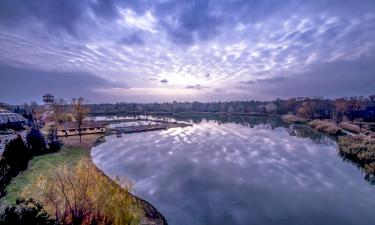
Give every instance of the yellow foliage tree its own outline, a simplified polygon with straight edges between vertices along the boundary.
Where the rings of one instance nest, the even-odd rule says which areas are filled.
[[[119,185],[115,183],[101,173],[92,163],[89,159],[84,158],[74,167],[66,164],[50,170],[40,176],[36,182],[24,189],[23,193],[23,197],[27,198],[32,197],[41,203],[49,214],[55,216],[58,221],[65,225],[78,224],[87,225],[92,224],[105,225],[109,224],[118,225],[129,225],[138,224],[141,214],[141,210],[133,196],[129,193],[132,189],[132,183],[126,180],[122,180]]]

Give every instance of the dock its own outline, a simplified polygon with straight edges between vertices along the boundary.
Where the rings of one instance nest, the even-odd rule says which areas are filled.
[[[181,127],[181,128],[185,127],[192,126],[192,124],[184,123],[171,122],[167,122],[163,121],[162,123],[144,125],[126,126],[119,126],[115,128],[108,129],[107,131],[107,135],[118,134],[123,134],[121,133],[127,134],[141,132],[153,131],[170,129],[171,128],[176,128]]]

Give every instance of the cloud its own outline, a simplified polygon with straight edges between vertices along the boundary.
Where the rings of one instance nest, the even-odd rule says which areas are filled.
[[[209,88],[210,87],[199,85],[201,84],[198,84],[194,85],[189,85],[185,87],[188,89],[193,89],[200,90]]]
[[[163,79],[161,80],[160,81],[160,82],[165,84],[169,82],[168,81],[167,79]]]
[[[288,78],[279,76],[277,77],[262,78],[258,78],[254,81],[255,80],[244,81],[239,82],[242,83],[254,85],[260,83],[277,83],[283,81],[284,81]]]
[[[101,101],[109,101],[111,96],[99,96],[97,91],[98,89],[129,88],[125,83],[115,83],[86,72],[69,72],[47,71],[24,68],[11,67],[9,66],[0,64],[0,72],[1,76],[0,91],[1,100],[11,103],[21,103],[33,100],[41,100],[41,97],[46,93],[50,93],[58,97],[63,97],[69,100],[74,97],[82,96],[94,102]]]
[[[324,83],[317,84],[319,80],[326,80],[333,76],[326,72],[333,70],[328,64],[348,69],[344,72],[336,68],[336,72],[347,77],[340,80],[354,79],[354,82],[345,82],[347,93],[367,94],[368,89],[359,89],[357,77],[362,80],[373,81],[369,78],[374,70],[370,65],[369,72],[354,70],[359,64],[375,53],[375,1],[369,0],[356,1],[352,0],[310,1],[302,4],[298,1],[290,0],[282,1],[270,0],[202,1],[198,0],[186,1],[169,0],[120,1],[83,0],[78,2],[73,0],[59,1],[15,1],[5,0],[0,2],[0,63],[4,66],[32,69],[38,71],[56,71],[47,76],[56,76],[60,78],[60,73],[75,73],[87,78],[87,74],[115,83],[124,83],[139,90],[160,88],[160,96],[170,93],[170,99],[174,98],[174,92],[168,92],[167,88],[183,89],[194,94],[180,95],[189,100],[195,100],[199,98],[231,99],[268,98],[280,95],[307,94],[321,91],[328,94],[342,94],[346,90],[338,88],[326,93]],[[198,93],[193,90],[210,89]],[[95,98],[101,98],[100,94],[95,96],[88,93]],[[160,86],[159,82],[171,84]]]
[[[130,35],[129,35],[121,39],[119,43],[120,43],[128,45],[143,45],[144,43],[143,39],[138,35],[136,34],[132,34]]]
[[[50,31],[63,31],[70,35],[75,37],[82,36],[79,27],[82,27],[82,24],[88,24],[92,27],[96,25],[93,16],[97,19],[115,19],[118,15],[117,8],[114,2],[110,0],[106,1],[93,1],[83,0],[78,2],[74,0],[54,1],[50,1],[38,0],[22,2],[20,1],[10,1],[6,0],[0,2],[0,16],[2,23],[13,26],[21,26],[26,24],[39,23],[43,24],[46,29]]]
[[[265,79],[258,79],[255,83],[254,81],[246,82],[240,82],[240,87],[245,90],[248,90],[259,95],[270,96],[274,98],[279,97],[308,96],[321,95],[329,97],[351,96],[364,95],[369,95],[375,92],[374,86],[375,82],[375,78],[374,74],[375,68],[374,62],[375,58],[374,56],[365,56],[355,60],[341,60],[324,63],[317,63],[312,65],[304,71],[297,73],[289,74],[288,78],[284,77],[276,77]],[[250,90],[247,85],[252,85]]]

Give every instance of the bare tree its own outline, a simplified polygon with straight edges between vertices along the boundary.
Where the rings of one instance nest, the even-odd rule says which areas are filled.
[[[76,121],[80,139],[80,144],[81,142],[81,127],[83,123],[83,121],[87,116],[89,112],[89,108],[83,103],[85,102],[84,98],[80,97],[78,99],[74,98],[73,97],[72,103],[72,107],[73,113],[75,120]]]
[[[64,110],[65,100],[61,98],[57,98],[52,105],[53,112],[53,116],[54,122],[56,126],[60,124],[64,121]]]
[[[31,104],[25,103],[24,106],[23,106],[26,112],[31,114],[33,122],[39,130],[38,122],[41,118],[41,109],[37,102],[33,101],[29,103]]]

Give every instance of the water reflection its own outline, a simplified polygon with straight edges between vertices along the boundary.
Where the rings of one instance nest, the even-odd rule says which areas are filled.
[[[372,185],[375,185],[375,161],[369,162],[359,160],[344,153],[340,152],[337,154],[346,162],[351,164],[358,168],[364,175],[364,179]]]
[[[375,205],[375,190],[363,180],[360,171],[337,156],[337,146],[334,140],[303,127],[284,124],[277,118],[242,117],[214,119],[198,117],[189,119],[197,122],[193,127],[171,129],[166,131],[141,133],[125,135],[121,138],[108,137],[106,142],[93,149],[92,155],[95,163],[106,173],[111,176],[128,176],[134,181],[137,193],[155,205],[166,217],[171,225],[230,224],[373,224],[375,217],[372,210]],[[188,121],[183,118],[170,118]]]

